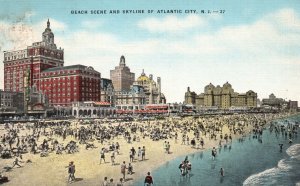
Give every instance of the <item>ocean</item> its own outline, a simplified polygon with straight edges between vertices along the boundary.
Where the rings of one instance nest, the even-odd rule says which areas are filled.
[[[185,156],[177,158],[166,163],[152,172],[153,179],[156,186],[243,186],[255,186],[259,185],[290,186],[300,185],[300,130],[298,127],[298,136],[293,136],[293,143],[289,144],[288,136],[282,135],[281,133],[276,135],[275,131],[268,128],[263,131],[261,141],[251,135],[243,138],[243,140],[234,140],[226,147],[219,148],[217,158],[213,161],[211,154],[211,149],[208,149],[203,152],[199,152],[188,156],[189,161],[192,163],[192,170],[190,176],[183,177],[180,173],[179,164],[184,160]],[[298,115],[276,121],[276,125],[286,125],[290,123],[300,122],[300,115]],[[139,186],[144,185],[144,179],[135,181],[134,185]],[[221,166],[224,170],[224,177],[220,177],[220,172]],[[280,150],[279,144],[283,144],[283,148]],[[148,170],[145,167],[145,175]]]

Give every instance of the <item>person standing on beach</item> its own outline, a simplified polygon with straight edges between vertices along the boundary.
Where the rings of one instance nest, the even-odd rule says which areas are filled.
[[[109,184],[109,186],[115,186],[114,181],[113,183],[113,178],[111,178]]]
[[[149,186],[153,185],[153,179],[151,175],[150,176],[150,172],[148,172],[146,178],[145,176],[144,186]]]
[[[125,182],[125,177],[126,169],[126,167],[127,169],[126,164],[124,160],[123,163],[121,166],[121,174],[123,175],[123,179]]]
[[[100,165],[102,161],[103,158],[105,164],[105,152],[104,148],[102,148],[100,154]]]
[[[104,180],[101,186],[108,186],[108,184],[107,177],[104,177]]]
[[[129,152],[130,162],[133,162],[133,153],[131,149]]]
[[[75,180],[75,166],[73,161],[72,160],[69,164],[68,168],[67,166],[68,170],[68,175],[69,173],[68,182],[76,181]]]
[[[141,151],[142,155],[142,160],[145,160],[145,150],[146,150],[144,145]]]
[[[138,147],[138,159],[140,162],[141,155],[142,157],[142,152],[141,147]]]
[[[115,165],[115,151],[113,150],[111,154],[111,160],[112,166]]]
[[[171,143],[167,142],[166,147],[167,154],[170,154],[170,144]]]
[[[163,147],[165,152],[166,154],[167,152],[167,141],[164,141]]]

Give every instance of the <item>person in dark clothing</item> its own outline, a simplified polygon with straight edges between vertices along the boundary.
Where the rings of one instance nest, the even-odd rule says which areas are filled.
[[[148,186],[153,185],[153,179],[151,175],[150,177],[150,172],[148,172],[146,178],[145,176],[144,186]]]

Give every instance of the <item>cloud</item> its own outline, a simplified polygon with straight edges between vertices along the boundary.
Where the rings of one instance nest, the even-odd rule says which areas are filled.
[[[33,25],[30,24],[25,22],[20,22],[12,23],[4,21],[0,21],[0,46],[1,50],[8,50],[6,49],[12,50],[23,49],[30,45],[34,42],[41,41],[42,39],[42,33],[46,27],[46,24],[47,20],[46,19],[44,20],[39,22]],[[67,26],[63,23],[59,21],[52,19],[51,21],[50,19],[51,27],[56,32],[63,31],[67,29]],[[31,12],[28,16],[32,16]]]
[[[153,18],[147,18],[139,22],[138,23],[138,27],[139,27],[153,33],[176,33],[191,30],[189,29],[197,28],[206,24],[205,20],[202,18],[196,15],[191,15],[181,18],[180,18],[176,16],[167,16],[161,19],[152,17]]]
[[[81,26],[85,29],[95,29],[101,27],[104,23],[103,21],[95,20],[86,20],[81,22]]]

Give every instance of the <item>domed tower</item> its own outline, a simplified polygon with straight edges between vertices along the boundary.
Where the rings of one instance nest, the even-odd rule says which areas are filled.
[[[120,66],[121,67],[125,67],[126,66],[125,61],[125,57],[122,55],[120,59],[119,67]]]
[[[204,106],[208,107],[212,107],[214,104],[213,95],[213,91],[215,88],[215,87],[211,82],[209,85],[205,86],[204,93]]]
[[[150,78],[147,76],[146,75],[144,72],[144,69],[143,69],[141,74],[137,79],[138,84],[141,85],[145,85],[150,83]]]
[[[50,22],[48,18],[47,25],[47,26],[45,30],[42,34],[42,41],[45,42],[46,46],[47,46],[53,49],[56,49],[56,46],[54,42],[54,35],[51,29],[50,28]]]
[[[231,84],[230,84],[227,82],[223,85],[222,90],[222,95],[221,108],[224,109],[228,109],[231,105],[231,94],[235,93],[234,92],[234,90],[232,88]]]
[[[213,94],[214,106],[221,107],[221,101],[222,89],[220,85],[217,85],[213,91]]]

